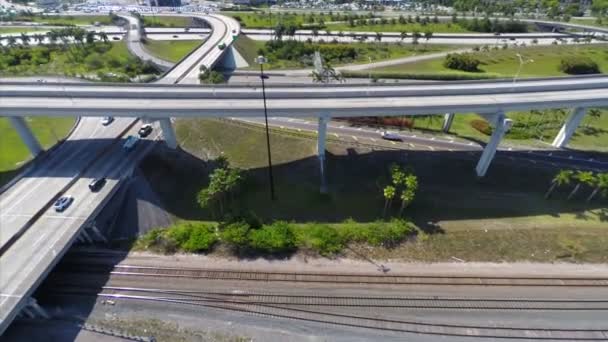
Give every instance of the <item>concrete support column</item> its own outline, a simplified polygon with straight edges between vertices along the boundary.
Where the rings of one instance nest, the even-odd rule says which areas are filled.
[[[326,114],[321,114],[318,121],[318,154],[320,169],[320,176],[321,180],[320,191],[322,193],[327,193],[327,187],[325,171],[325,153],[326,139],[327,123],[329,120],[329,116]]]
[[[100,241],[104,243],[106,243],[108,242],[106,238],[100,231],[96,226],[94,221],[87,227],[90,229],[91,233],[94,237],[96,241]]]
[[[561,148],[566,146],[577,128],[582,120],[586,113],[586,108],[575,108],[572,113],[562,127],[554,140],[552,144],[554,147]]]
[[[444,116],[444,120],[442,128],[442,130],[444,133],[448,133],[450,129],[454,119],[455,114],[453,113],[446,113]]]
[[[85,227],[81,232],[80,235],[86,244],[87,243],[92,244],[93,242],[93,240],[88,233]]]
[[[33,156],[37,156],[43,150],[40,144],[35,137],[32,132],[29,128],[23,117],[9,117],[10,122],[17,131],[19,135],[30,151]]]
[[[30,297],[27,302],[26,307],[28,310],[29,308],[30,313],[34,313],[38,317],[46,319],[49,319],[49,315],[47,313],[43,308],[39,306],[37,302],[34,298]]]
[[[493,158],[495,154],[499,144],[504,135],[510,128],[512,124],[512,120],[506,118],[504,112],[499,112],[494,117],[494,129],[491,137],[489,142],[485,147],[479,160],[476,168],[476,172],[478,177],[483,177],[486,173]]]
[[[168,147],[172,149],[176,149],[178,145],[177,139],[174,131],[172,125],[170,118],[161,118],[163,119],[159,119],[160,124],[163,134],[164,139]]]

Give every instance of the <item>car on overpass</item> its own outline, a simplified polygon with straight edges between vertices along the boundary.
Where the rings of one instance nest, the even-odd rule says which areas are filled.
[[[403,139],[400,135],[387,131],[383,131],[381,134],[382,139],[392,141],[402,141]]]
[[[106,178],[104,177],[100,177],[102,178],[97,178],[90,182],[88,186],[89,188],[92,192],[96,192],[100,190],[106,183]]]
[[[123,145],[123,148],[127,151],[131,151],[135,146],[139,140],[140,139],[136,136],[130,135],[128,137]]]
[[[74,197],[68,195],[64,196],[63,196],[56,200],[53,206],[56,212],[62,212],[70,206],[74,200]]]
[[[138,134],[140,138],[144,138],[148,136],[153,130],[153,129],[152,125],[148,124],[145,124],[141,126],[142,127],[138,130]]]

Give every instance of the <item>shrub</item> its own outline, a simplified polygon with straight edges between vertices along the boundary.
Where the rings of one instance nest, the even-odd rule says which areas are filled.
[[[166,233],[166,236],[170,239],[175,242],[176,246],[186,252],[199,252],[208,251],[216,243],[218,239],[213,226],[200,223],[185,223],[169,228]]]
[[[492,128],[487,121],[480,119],[476,119],[471,121],[470,125],[475,129],[483,134],[487,135],[491,135],[492,133]]]
[[[415,232],[415,228],[403,220],[396,219],[388,222],[377,221],[368,225],[354,224],[353,220],[345,221],[341,231],[341,236],[345,244],[346,243],[350,242],[365,243],[374,246],[378,246],[393,247],[403,241],[407,236],[412,234]]]
[[[479,71],[478,67],[481,62],[471,54],[464,53],[462,54],[448,54],[445,58],[443,65],[447,68],[451,69],[464,71],[469,72],[475,72]]]
[[[323,256],[330,256],[341,252],[344,246],[343,239],[342,237],[335,228],[325,225],[315,225],[306,229],[302,234],[302,243],[305,247],[314,251]]]
[[[278,221],[270,225],[264,225],[260,230],[253,230],[249,232],[250,247],[260,252],[265,252],[275,254],[290,252],[294,250],[296,246],[296,241],[295,236],[289,224],[283,221]]]
[[[559,70],[565,73],[574,75],[585,74],[591,74],[600,73],[599,66],[593,60],[588,57],[580,56],[575,57],[567,57],[563,58],[560,62]]]
[[[249,242],[248,234],[250,230],[250,226],[247,222],[239,221],[228,224],[221,228],[220,235],[222,242],[223,242],[236,249],[242,249],[248,246]]]

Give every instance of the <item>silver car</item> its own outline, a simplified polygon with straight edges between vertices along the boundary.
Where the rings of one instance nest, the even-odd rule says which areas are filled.
[[[71,196],[67,195],[68,196],[63,196],[56,200],[53,206],[56,212],[62,212],[69,207],[74,200],[75,199]]]

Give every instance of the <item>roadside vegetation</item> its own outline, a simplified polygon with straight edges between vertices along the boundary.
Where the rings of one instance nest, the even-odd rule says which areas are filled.
[[[45,31],[47,29],[40,28],[20,27],[0,27],[0,34],[19,33],[21,33]]]
[[[468,261],[573,261],[607,262],[608,256],[601,244],[606,241],[605,229],[608,201],[599,191],[593,201],[585,201],[593,189],[582,187],[569,201],[563,191],[571,192],[574,185],[556,188],[548,201],[544,197],[557,171],[518,164],[496,164],[482,181],[475,178],[473,169],[478,157],[462,152],[442,152],[404,146],[406,151],[394,150],[395,146],[378,140],[373,148],[366,143],[346,137],[328,136],[326,169],[329,193],[319,194],[318,161],[315,155],[316,137],[311,133],[272,129],[271,140],[277,201],[271,201],[268,190],[264,130],[258,126],[221,120],[184,119],[176,121],[176,131],[182,147],[189,154],[154,154],[145,159],[142,166],[146,176],[166,208],[178,220],[174,227],[153,231],[140,239],[135,246],[163,252],[200,252],[243,257],[274,257],[302,253],[307,255],[363,257],[413,261],[452,261],[453,257]],[[449,170],[449,177],[436,170]]]
[[[411,45],[382,43],[382,36],[368,38],[371,43],[341,43],[334,41],[314,42],[310,40],[306,41],[299,41],[286,36],[278,36],[277,39],[265,42],[253,40],[245,36],[236,40],[235,47],[248,61],[252,61],[254,57],[262,54],[268,58],[268,63],[264,68],[273,69],[305,68],[313,66],[314,52],[319,51],[325,62],[333,66],[362,63],[369,63],[370,59],[374,62],[378,61],[439,52],[454,49],[451,45]],[[249,68],[257,68],[258,66],[252,64]]]
[[[117,17],[112,15],[68,16],[47,15],[41,14],[25,14],[25,13],[14,17],[11,21],[32,22],[46,25],[59,26],[93,25],[97,23],[101,25],[110,25],[114,24]]]
[[[64,28],[62,29],[52,30],[45,35],[37,35],[31,38],[23,34],[19,41],[14,37],[5,38],[7,43],[2,48],[2,55],[0,55],[0,75],[57,75],[78,77],[95,80],[127,82],[141,74],[155,74],[156,70],[151,65],[131,56],[124,42],[116,43],[109,42],[107,36],[102,33],[98,38],[95,33],[76,28]],[[30,46],[31,41],[41,42],[46,39],[50,40],[49,44]],[[73,38],[74,42],[69,41]]]
[[[153,55],[162,59],[172,62],[177,63],[184,57],[203,43],[203,40],[186,40],[164,41],[159,40],[145,39],[144,44],[145,48]]]
[[[505,49],[497,40],[497,45],[475,48],[467,57],[479,63],[476,71],[466,71],[456,67],[451,68],[446,63],[446,59],[442,58],[373,69],[372,74],[379,78],[403,77],[412,78],[451,79],[455,78],[470,79],[495,77],[530,77],[559,76],[576,73],[576,66],[572,72],[568,68],[563,68],[563,63],[578,65],[585,61],[583,69],[590,71],[608,72],[608,45],[600,44],[568,46],[562,45],[521,47],[515,48],[509,47]],[[366,76],[368,72],[363,73],[349,73],[348,76]],[[520,60],[517,54],[521,55],[523,63],[520,71]]]
[[[197,26],[201,25],[195,25],[193,19],[190,17],[166,16],[142,15],[143,25],[145,27],[165,27],[172,28],[176,27],[183,28]]]
[[[24,163],[31,158],[29,151],[18,135],[16,131],[10,123],[8,118],[0,118],[0,186],[10,180]],[[44,148],[48,148],[65,137],[75,123],[75,118],[69,117],[32,117],[27,119],[27,123],[40,143]]]

